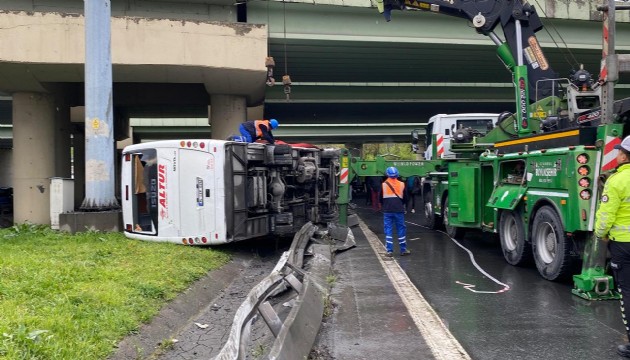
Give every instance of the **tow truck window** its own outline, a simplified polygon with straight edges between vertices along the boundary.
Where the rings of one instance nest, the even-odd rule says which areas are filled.
[[[133,167],[132,171],[133,205],[133,223],[134,221],[133,231],[148,234],[156,235],[158,222],[157,209],[157,158],[155,149],[148,149],[132,155],[132,161]]]
[[[517,160],[513,161],[508,161],[501,163],[500,171],[501,177],[501,182],[504,184],[515,184],[520,185],[524,184],[525,180],[525,174],[526,164],[524,160]]]
[[[577,96],[576,99],[576,104],[579,109],[592,109],[596,107],[600,106],[599,96]]]
[[[471,128],[477,131],[482,134],[487,134],[493,127],[493,119],[470,119],[466,120],[456,120],[456,129],[467,128]]]

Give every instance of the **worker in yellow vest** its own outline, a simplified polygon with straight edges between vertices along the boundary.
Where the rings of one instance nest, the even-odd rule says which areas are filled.
[[[622,317],[627,333],[628,338],[630,341],[630,328],[628,324],[628,314],[624,302],[630,298],[630,135],[614,148],[618,150],[616,158],[618,164],[616,172],[607,179],[600,200],[600,205],[596,214],[595,234],[597,238],[608,242],[608,246],[611,256],[611,266],[617,286],[621,294],[621,302]],[[630,358],[630,344],[618,345],[617,353],[621,356]]]

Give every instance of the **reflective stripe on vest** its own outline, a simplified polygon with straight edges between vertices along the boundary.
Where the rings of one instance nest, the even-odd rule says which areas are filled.
[[[260,129],[259,125],[265,125],[269,131],[271,128],[271,127],[268,120],[255,120],[254,123],[255,128],[257,137],[262,137],[262,132]]]
[[[630,242],[630,202],[626,201],[630,198],[630,164],[624,164],[618,167],[617,172],[610,176],[606,181],[599,206],[596,215],[596,221],[594,230],[596,236],[601,237],[608,236],[611,240],[623,242]]]
[[[389,178],[383,183],[382,188],[383,194],[383,198],[391,198],[396,197],[403,198],[404,187],[404,183],[400,181],[396,180],[392,180],[392,178]],[[387,184],[391,184],[391,188],[390,188]]]

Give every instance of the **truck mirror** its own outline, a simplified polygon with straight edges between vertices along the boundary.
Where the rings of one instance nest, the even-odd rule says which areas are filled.
[[[419,131],[418,129],[414,129],[411,133],[412,139],[411,146],[412,144],[412,151],[413,153],[417,153],[419,150],[419,145],[418,147],[419,139]]]

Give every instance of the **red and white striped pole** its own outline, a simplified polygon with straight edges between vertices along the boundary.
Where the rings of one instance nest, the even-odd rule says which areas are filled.
[[[437,134],[436,139],[436,144],[437,150],[436,157],[437,159],[441,159],[444,155],[444,136],[441,134]]]
[[[616,65],[615,44],[615,0],[607,0],[608,6],[605,0],[603,6],[598,7],[602,12],[603,27],[602,32],[603,40],[602,57],[603,55],[599,81],[602,86],[601,107],[601,124],[612,124],[614,97],[614,82],[618,80],[618,70]]]
[[[602,32],[603,40],[602,55],[601,66],[600,70],[599,81],[602,85],[607,81],[608,71],[607,62],[606,60],[608,56],[608,40],[609,32],[608,15],[608,11],[602,11],[602,21],[603,27]]]

